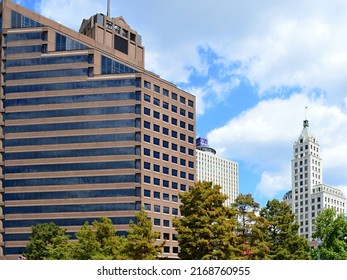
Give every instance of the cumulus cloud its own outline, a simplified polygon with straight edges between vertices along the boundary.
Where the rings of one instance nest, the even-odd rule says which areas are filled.
[[[39,13],[43,15],[75,30],[78,31],[83,19],[89,18],[95,14],[102,12],[106,15],[106,1],[102,1],[76,0],[72,1],[68,0],[42,0],[37,2],[36,8]]]
[[[347,37],[343,35],[347,27],[346,15],[347,2],[342,0],[324,1],[300,0],[282,1],[269,0],[265,3],[251,0],[239,1],[234,0],[200,1],[198,6],[194,0],[157,1],[155,0],[139,1],[116,0],[111,2],[111,15],[115,17],[121,15],[126,19],[129,24],[143,36],[143,43],[146,49],[146,67],[169,81],[180,84],[188,84],[193,74],[209,77],[208,65],[201,57],[200,48],[209,48],[218,55],[225,68],[234,65],[230,74],[247,80],[258,89],[258,93],[261,98],[270,94],[282,95],[284,87],[296,87],[307,90],[318,88],[327,94],[329,104],[342,104],[346,95],[347,82],[345,78],[347,74]],[[37,11],[78,31],[82,18],[87,18],[96,13],[106,13],[106,1],[80,0],[43,0],[37,3]],[[206,99],[212,95],[203,93],[213,91],[205,88],[199,89],[201,100],[198,110],[202,113],[208,108],[219,102],[223,102],[218,93],[218,80],[212,80],[216,99]],[[234,87],[223,89],[225,94]]]
[[[347,113],[335,106],[326,105],[325,98],[313,98],[307,94],[298,94],[285,98],[278,98],[261,101],[254,107],[244,112],[231,120],[223,126],[212,130],[207,136],[211,145],[228,158],[246,163],[259,172],[261,178],[259,183],[256,187],[257,193],[272,197],[290,187],[291,182],[290,175],[290,162],[292,158],[292,147],[300,134],[305,113],[305,105],[309,108],[310,129],[317,138],[321,146],[321,156],[323,160],[323,179],[324,183],[332,185],[342,184],[347,181],[347,174],[341,170],[347,165],[347,160],[339,155],[347,153],[347,146],[345,142],[347,135]]]
[[[272,92],[283,86],[299,86],[305,88],[320,88],[339,98],[344,97],[346,93],[347,56],[345,51],[347,47],[347,37],[343,36],[347,27],[346,15],[347,3],[341,0],[335,0],[328,3],[321,1],[268,1],[264,3],[250,0],[242,1],[220,0],[216,2],[205,0],[196,5],[196,1],[179,0],[173,1],[135,1],[130,4],[125,0],[112,1],[112,16],[123,15],[130,25],[143,35],[143,41],[147,51],[147,67],[167,79],[176,83],[187,82],[194,69],[202,74],[207,71],[199,56],[199,47],[208,46],[221,56],[226,64],[240,61],[240,67],[236,71],[246,77],[252,83],[259,87],[259,93]],[[77,30],[83,18],[87,18],[98,12],[106,13],[106,1],[80,0],[71,1],[65,0],[41,0],[38,9],[42,14]]]
[[[279,193],[283,193],[283,194],[287,191],[291,190],[291,181],[290,174],[287,174],[288,169],[287,169],[282,173],[272,173],[272,174],[266,171],[264,171],[261,175],[261,179],[257,186],[256,185],[256,190],[255,195],[258,196],[267,198],[271,198],[276,197]]]

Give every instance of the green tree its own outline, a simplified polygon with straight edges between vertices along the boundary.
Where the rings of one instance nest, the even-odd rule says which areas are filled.
[[[93,225],[96,230],[96,238],[99,243],[102,250],[104,256],[108,259],[125,259],[124,253],[125,243],[126,242],[125,237],[116,235],[116,231],[113,224],[111,218],[101,217],[100,222],[94,220]]]
[[[315,248],[311,253],[313,259],[318,259],[318,253],[320,259],[329,260],[347,260],[347,219],[343,214],[336,216],[336,211],[330,207],[330,209],[326,209],[319,213],[315,221],[315,231],[311,238],[317,239],[321,240],[321,244],[320,248]]]
[[[148,218],[146,213],[143,208],[141,211],[136,213],[136,223],[130,220],[130,230],[128,231],[127,242],[125,249],[126,254],[128,259],[139,260],[151,260],[158,259],[162,249],[164,245],[164,243],[157,244],[156,239],[160,238],[160,233],[153,232],[152,227],[152,222]]]
[[[291,214],[290,208],[286,202],[275,199],[274,200],[268,201],[265,207],[260,210],[260,215],[266,219],[268,223],[268,227],[266,231],[264,231],[265,240],[268,242],[270,250],[268,254],[269,258],[275,260],[305,260],[309,259],[309,248],[307,240],[303,237],[298,235],[299,224],[295,221],[295,214]]]
[[[234,246],[236,237],[234,232],[235,228],[235,218],[232,210],[224,205],[227,196],[220,192],[220,186],[214,185],[210,182],[197,182],[187,193],[180,194],[181,204],[180,209],[182,217],[176,217],[173,222],[178,234],[177,236],[181,250],[179,254],[180,259],[203,260],[212,259],[216,260],[229,259],[234,259],[236,250]]]
[[[266,229],[268,225],[266,219],[258,215],[259,211],[259,204],[255,202],[251,194],[245,194],[247,195],[240,194],[235,200],[231,207],[236,214],[237,224],[236,230],[237,240],[238,255],[236,256],[240,259],[268,259],[267,255],[269,251],[268,243],[266,242],[265,237],[263,233]]]
[[[71,244],[69,241],[69,236],[65,234],[66,229],[63,229],[51,222],[51,223],[38,224],[38,225],[32,227],[32,233],[27,246],[26,247],[25,257],[30,260],[58,259],[72,259],[72,249]]]
[[[77,240],[77,241],[74,245],[74,251],[73,258],[75,259],[82,260],[101,259],[105,259],[105,257],[102,252],[100,243],[97,241],[95,232],[89,224],[87,221],[76,234]]]
[[[82,260],[100,260],[125,259],[125,252],[124,254],[126,240],[125,238],[117,235],[113,225],[111,219],[105,217],[101,217],[100,221],[95,220],[91,225],[87,222],[82,226],[80,230],[76,235],[78,241],[74,245],[74,258]]]

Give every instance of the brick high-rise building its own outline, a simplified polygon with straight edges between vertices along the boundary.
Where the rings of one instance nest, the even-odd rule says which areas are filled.
[[[83,21],[79,33],[7,0],[3,0],[0,7],[1,39],[1,108],[0,131],[1,142],[0,227],[0,256],[13,256],[24,251],[31,231],[31,226],[51,221],[65,228],[72,235],[86,222],[106,216],[111,218],[119,234],[125,234],[130,220],[134,219],[135,213],[144,207],[153,222],[153,229],[161,233],[161,241],[166,240],[162,257],[177,258],[178,245],[171,219],[179,214],[179,193],[194,184],[196,163],[195,154],[195,97],[145,69],[144,52],[140,35],[128,25],[123,17],[112,18],[101,13]]]

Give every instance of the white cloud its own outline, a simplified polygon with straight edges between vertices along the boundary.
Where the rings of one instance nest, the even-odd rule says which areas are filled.
[[[102,13],[106,14],[107,6],[105,1],[76,0],[41,0],[36,6],[37,11],[44,16],[54,20],[77,31],[79,30],[80,25],[84,19],[88,19],[97,13]]]
[[[211,78],[205,85],[201,86],[194,86],[185,88],[186,91],[196,96],[196,110],[197,116],[204,115],[206,111],[212,107],[217,105],[225,101],[229,96],[231,91],[239,85],[240,81],[236,78],[232,78],[225,82],[219,81],[213,78]]]
[[[347,174],[343,170],[347,164],[347,159],[341,155],[347,154],[347,146],[345,142],[347,135],[347,113],[335,106],[326,105],[324,98],[312,99],[306,94],[297,94],[285,99],[278,98],[260,102],[255,107],[248,110],[231,120],[222,127],[212,130],[207,137],[211,146],[223,152],[223,156],[233,160],[245,162],[260,174],[261,180],[257,186],[257,194],[272,197],[290,186],[290,162],[292,158],[292,146],[301,132],[305,106],[309,106],[310,129],[317,138],[321,146],[321,156],[323,160],[323,179],[324,183],[331,185],[339,185],[347,181]]]
[[[200,46],[208,46],[221,55],[224,63],[239,62],[242,67],[237,72],[245,76],[263,92],[284,86],[298,86],[306,88],[321,88],[337,98],[345,97],[347,82],[345,78],[347,73],[347,37],[343,35],[347,27],[347,2],[342,0],[324,1],[269,1],[263,2],[247,0],[243,1],[220,0],[216,2],[207,0],[199,1],[199,6],[193,0],[158,1],[154,0],[136,1],[117,0],[112,2],[112,16],[123,15],[130,25],[143,35],[143,42],[146,48],[147,68],[174,82],[187,82],[193,68],[201,74],[206,74],[206,67],[199,57],[198,50]],[[83,18],[87,18],[98,12],[106,13],[106,1],[78,0],[41,0],[40,12],[77,30]]]
[[[187,91],[196,96],[196,104],[197,102],[196,109],[196,113],[198,116],[203,115],[208,108],[209,106],[209,104],[205,102],[205,98],[207,94],[207,90],[201,87],[192,87],[188,89],[187,90]]]
[[[262,197],[271,198],[276,197],[279,193],[283,193],[283,194],[290,190],[291,190],[291,181],[290,174],[287,174],[286,169],[283,173],[276,173],[270,174],[270,173],[266,171],[262,172],[260,181],[256,187],[256,193],[255,195]]]
[[[281,95],[283,87],[299,87],[307,90],[319,88],[327,94],[327,104],[344,104],[347,86],[347,36],[342,36],[347,28],[347,2],[342,0],[323,1],[299,0],[276,1],[272,0],[264,2],[248,0],[243,1],[231,0],[220,0],[216,1],[204,0],[200,1],[198,6],[194,0],[156,1],[157,0],[137,1],[117,0],[112,2],[111,15],[115,17],[122,14],[129,24],[143,36],[143,43],[146,49],[146,68],[175,83],[187,83],[193,72],[207,77],[209,65],[200,58],[199,48],[209,48],[217,54],[226,67],[238,63],[231,73],[249,81],[258,88],[260,96],[270,92]],[[87,18],[99,12],[106,13],[106,1],[82,0],[41,0],[38,8],[40,13],[74,29],[78,30],[83,18]],[[205,94],[200,104],[210,103]],[[214,93],[217,101],[222,102],[218,93]],[[214,80],[214,88],[218,90],[218,80]],[[198,109],[203,113],[208,106]]]

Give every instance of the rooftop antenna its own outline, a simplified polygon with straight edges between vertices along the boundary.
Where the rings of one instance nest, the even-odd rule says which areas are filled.
[[[306,105],[305,110],[305,116],[304,125],[303,123],[304,128],[308,127],[309,125],[309,121],[307,119],[307,111],[308,107]]]
[[[110,0],[107,0],[107,16],[110,17]]]

